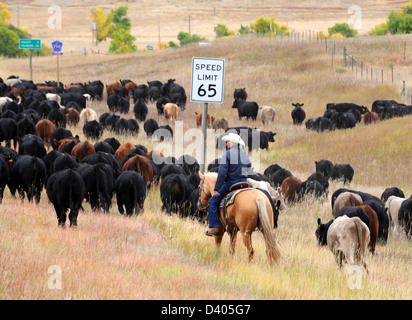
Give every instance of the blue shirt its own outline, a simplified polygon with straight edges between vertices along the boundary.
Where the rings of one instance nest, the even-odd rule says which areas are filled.
[[[240,149],[236,146],[231,147],[233,148],[228,149],[222,157],[220,163],[217,180],[215,186],[214,190],[217,191],[223,186],[223,184],[229,181],[247,178],[248,174],[248,168],[251,168],[251,163],[249,157],[247,153],[244,149]]]

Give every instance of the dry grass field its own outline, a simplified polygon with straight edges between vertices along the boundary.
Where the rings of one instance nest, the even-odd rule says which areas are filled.
[[[50,46],[53,41],[57,39],[63,42],[63,50],[65,54],[82,52],[83,48],[94,51],[107,52],[109,42],[102,42],[97,46],[92,43],[91,21],[88,15],[90,9],[97,6],[107,12],[122,5],[128,5],[128,15],[131,19],[132,33],[137,39],[135,43],[141,51],[151,44],[158,48],[160,33],[160,42],[167,43],[171,41],[178,43],[177,34],[181,31],[189,32],[207,38],[210,42],[215,39],[214,27],[218,24],[224,24],[233,30],[238,30],[241,25],[248,25],[260,16],[267,18],[275,17],[275,22],[287,24],[291,29],[299,32],[309,30],[322,31],[327,35],[327,29],[337,23],[347,22],[355,12],[347,10],[353,5],[359,5],[362,21],[362,26],[359,30],[359,34],[365,34],[378,24],[384,22],[391,10],[398,11],[402,1],[368,0],[357,3],[347,0],[322,2],[317,0],[301,1],[288,1],[260,0],[256,1],[242,0],[181,0],[177,1],[165,0],[158,1],[146,0],[115,1],[109,0],[95,1],[89,0],[85,1],[75,0],[67,1],[57,0],[35,1],[30,0],[4,1],[11,12],[11,22],[16,25],[28,27],[34,38],[41,38],[43,42]],[[48,22],[54,12],[47,11],[50,5],[59,5],[62,13],[62,29],[48,29]]]
[[[288,207],[280,213],[279,226],[275,231],[282,250],[282,259],[279,265],[268,266],[263,238],[258,231],[253,234],[255,256],[251,263],[247,262],[246,250],[239,236],[236,254],[230,257],[228,238],[225,234],[221,248],[215,248],[213,239],[203,235],[205,224],[175,215],[169,216],[162,212],[159,187],[155,187],[148,192],[143,212],[137,216],[125,217],[118,213],[115,197],[110,213],[92,212],[88,203],[84,202],[85,211],[80,212],[77,230],[58,228],[55,213],[44,191],[38,205],[12,198],[8,190],[0,207],[0,299],[43,299],[50,300],[73,299],[154,299],[158,300],[261,299],[370,300],[412,299],[411,272],[412,244],[403,233],[390,232],[388,244],[377,244],[376,255],[367,254],[368,274],[362,271],[358,288],[351,288],[352,277],[347,265],[340,271],[328,248],[318,246],[315,236],[316,219],[331,220],[331,193],[344,185],[335,181],[330,186],[330,196],[322,201],[311,199]],[[385,121],[371,125],[358,124],[355,129],[318,133],[293,125],[290,115],[292,103],[303,102],[308,119],[322,115],[328,102],[353,102],[370,107],[375,99],[403,100],[396,84],[379,84],[354,76],[351,71],[343,69],[341,60],[331,67],[330,56],[317,44],[297,44],[278,39],[246,37],[219,41],[207,46],[123,55],[62,56],[60,66],[60,82],[85,82],[99,79],[106,83],[128,78],[140,83],[156,79],[166,82],[170,77],[183,86],[190,98],[191,57],[224,58],[226,62],[224,104],[208,104],[211,115],[226,116],[231,126],[245,125],[277,133],[274,143],[270,143],[268,151],[261,150],[255,157],[254,167],[261,173],[269,164],[278,163],[303,181],[315,170],[315,160],[328,159],[335,163],[349,163],[356,169],[351,188],[380,196],[386,187],[399,186],[408,198],[412,192],[411,181],[412,124],[410,116]],[[263,126],[259,116],[257,122],[238,119],[236,110],[231,108],[234,88],[246,87],[250,100],[274,107],[277,113],[273,126]],[[364,59],[383,66],[378,57],[396,55],[397,45],[385,46],[385,42],[360,40],[347,41],[352,51],[361,53]],[[185,149],[193,144],[192,136],[187,136],[188,129],[195,128],[194,112],[201,109],[201,104],[189,102],[176,123],[168,123],[177,131],[183,126],[182,136],[174,140],[173,147],[183,139]],[[56,79],[55,57],[33,58],[34,82]],[[0,76],[5,78],[12,73],[28,79],[28,60],[0,60]],[[158,142],[147,139],[142,129],[137,136],[118,136],[111,132],[105,132],[102,139],[115,135],[119,141],[145,145],[149,150],[158,147]],[[213,1],[182,1],[173,6],[178,13],[182,7],[209,5]],[[149,103],[149,116],[164,124],[168,122],[157,114],[154,103]],[[94,102],[93,107],[99,114],[108,111],[105,94],[103,102]],[[53,287],[56,270],[61,270],[61,288]],[[81,125],[69,128],[84,141]],[[410,54],[404,59],[400,56],[398,63],[407,67]],[[403,44],[403,38],[394,37],[394,43]],[[254,7],[265,5],[271,1],[259,1]],[[378,9],[380,2],[365,1],[365,5],[375,3]],[[299,12],[291,10],[290,15],[301,16]],[[152,1],[141,1],[148,8]],[[132,109],[126,117],[134,118]],[[223,5],[226,1],[215,1]],[[259,14],[254,12],[252,20]],[[173,154],[179,156],[179,149]]]

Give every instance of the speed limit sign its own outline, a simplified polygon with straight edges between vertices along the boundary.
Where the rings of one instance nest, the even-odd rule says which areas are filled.
[[[204,58],[200,58],[192,57],[192,74],[191,97],[191,102],[218,103],[223,103],[224,73],[224,67],[225,61],[224,59]]]

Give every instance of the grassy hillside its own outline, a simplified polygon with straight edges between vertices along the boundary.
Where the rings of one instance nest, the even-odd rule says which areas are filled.
[[[213,239],[203,236],[204,224],[174,216],[168,216],[161,211],[159,187],[149,190],[143,214],[129,218],[120,216],[114,201],[110,214],[91,212],[88,203],[79,215],[77,230],[58,230],[55,213],[44,192],[39,206],[11,198],[8,192],[1,206],[0,223],[0,298],[7,299],[410,299],[412,295],[410,283],[411,273],[409,266],[412,256],[411,244],[404,235],[391,232],[387,245],[378,244],[375,256],[367,255],[369,274],[362,273],[361,289],[351,290],[348,284],[350,275],[347,267],[339,271],[330,250],[317,245],[315,235],[317,217],[327,222],[331,218],[330,197],[323,201],[311,200],[288,207],[279,216],[279,227],[275,232],[284,255],[279,266],[267,266],[263,239],[257,231],[253,236],[255,257],[249,265],[243,243],[239,238],[236,255],[232,258],[228,252],[228,239],[225,235],[221,249],[215,249]],[[215,43],[209,46],[121,56],[65,57],[61,59],[60,80],[66,83],[101,79],[105,84],[127,78],[139,83],[157,79],[164,81],[172,77],[184,87],[190,97],[191,57],[207,57],[224,58],[226,63],[224,104],[209,104],[210,115],[226,116],[231,126],[246,125],[276,132],[276,142],[270,144],[268,151],[260,151],[254,164],[260,173],[270,164],[279,163],[304,181],[315,169],[314,161],[324,158],[336,163],[350,163],[355,169],[354,181],[349,187],[379,196],[386,187],[399,186],[407,196],[412,193],[410,166],[411,143],[408,137],[412,133],[411,116],[389,120],[368,126],[360,124],[355,129],[321,133],[311,132],[293,125],[290,115],[291,103],[303,102],[308,119],[322,115],[328,102],[353,102],[370,107],[375,99],[402,100],[395,85],[379,85],[354,77],[350,71],[342,71],[336,62],[332,69],[330,58],[318,44],[299,45],[267,38],[239,38]],[[250,100],[274,107],[277,113],[274,126],[263,126],[259,117],[256,122],[237,119],[237,111],[231,108],[234,88],[246,87]],[[54,57],[33,59],[35,81],[51,80],[56,78]],[[195,127],[194,112],[201,109],[201,104],[189,102],[177,123],[170,123],[176,130],[183,125],[183,135]],[[0,61],[1,78],[13,73],[27,79],[27,67],[21,60]],[[63,287],[59,290],[48,289],[49,266],[59,266],[62,271]],[[142,129],[138,136],[116,136],[120,141],[146,145],[150,149],[157,146],[157,142],[146,139]],[[149,103],[149,115],[165,125],[166,120],[158,116],[153,103]],[[105,101],[92,103],[99,114],[108,111]],[[80,125],[70,129],[85,141]],[[342,183],[331,183],[330,193],[341,187]],[[360,52],[364,43],[351,43]],[[102,139],[115,134],[106,131]],[[183,143],[187,148],[193,141],[187,140]],[[133,117],[132,108],[127,117]],[[375,55],[371,48],[370,57]]]
[[[214,27],[218,24],[224,24],[233,30],[238,30],[241,25],[248,25],[260,16],[267,18],[275,17],[277,23],[288,24],[292,30],[301,31],[310,30],[323,31],[326,35],[328,28],[336,23],[346,22],[355,12],[347,10],[354,4],[350,0],[322,2],[318,0],[300,1],[250,0],[206,0],[202,1],[182,0],[178,1],[160,0],[155,2],[151,0],[127,1],[81,1],[77,0],[65,1],[37,1],[25,0],[19,2],[19,8],[16,3],[8,2],[8,6],[11,12],[11,22],[15,25],[28,27],[34,38],[41,38],[49,47],[53,41],[57,39],[63,42],[63,50],[67,55],[71,52],[80,54],[85,47],[89,52],[93,51],[107,52],[109,42],[102,42],[97,46],[93,44],[90,19],[88,15],[91,8],[97,5],[107,13],[112,9],[124,5],[129,6],[128,15],[131,19],[132,33],[137,39],[135,43],[141,51],[150,43],[157,49],[160,41],[166,43],[173,41],[177,42],[177,34],[181,31],[189,32],[206,38],[211,41],[215,38]],[[359,6],[362,22],[362,27],[358,34],[367,34],[372,28],[386,20],[390,11],[400,11],[400,5],[399,1],[365,0]],[[62,29],[48,29],[48,22],[54,12],[48,12],[49,5],[59,5],[62,11]]]

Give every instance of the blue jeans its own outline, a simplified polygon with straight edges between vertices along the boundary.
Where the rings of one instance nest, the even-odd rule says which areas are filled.
[[[247,178],[243,178],[239,179],[226,182],[220,189],[219,191],[218,191],[220,195],[217,197],[213,195],[209,201],[209,212],[208,217],[209,223],[209,227],[219,227],[220,225],[219,214],[219,204],[223,197],[227,195],[229,192],[230,187],[234,184],[240,182],[247,182]]]

